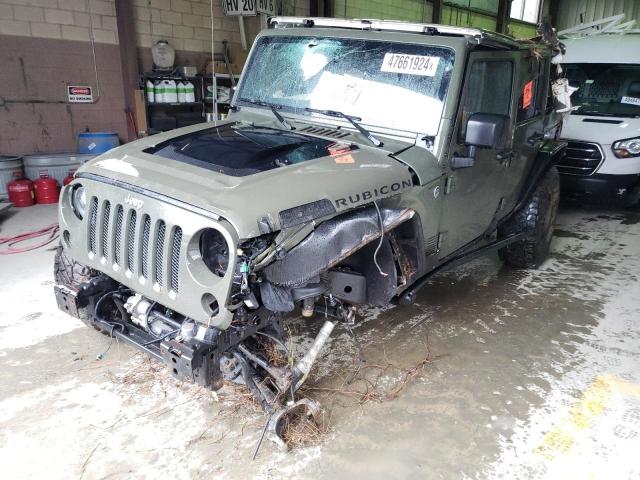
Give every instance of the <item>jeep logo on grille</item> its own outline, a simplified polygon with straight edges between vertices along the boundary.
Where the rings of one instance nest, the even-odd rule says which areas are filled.
[[[124,201],[124,202],[137,210],[141,209],[144,203],[143,200],[133,197],[129,194],[128,194]]]

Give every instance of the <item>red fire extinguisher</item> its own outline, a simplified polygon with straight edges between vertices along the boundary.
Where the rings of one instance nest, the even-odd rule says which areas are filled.
[[[34,205],[35,201],[34,186],[32,181],[28,179],[19,179],[17,180],[13,180],[7,183],[9,201],[16,207],[26,207]]]
[[[60,190],[59,184],[55,179],[47,177],[41,177],[34,182],[35,196],[38,204],[53,204],[58,202]]]

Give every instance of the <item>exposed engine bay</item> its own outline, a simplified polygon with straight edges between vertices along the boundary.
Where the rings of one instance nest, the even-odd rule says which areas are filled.
[[[338,323],[354,324],[356,305],[366,303],[384,305],[390,303],[396,291],[425,269],[418,260],[422,245],[417,244],[419,227],[411,209],[382,209],[375,205],[349,212],[315,226],[309,231],[308,223],[293,227],[293,231],[268,234],[239,243],[236,265],[230,266],[228,244],[215,229],[205,230],[199,241],[203,261],[211,272],[222,277],[229,267],[235,268],[228,309],[233,310],[233,319],[228,328],[222,329],[196,321],[139,293],[99,271],[81,265],[67,257],[61,246],[56,267],[56,295],[59,307],[112,337],[125,341],[168,365],[173,377],[217,390],[227,381],[246,385],[269,416],[267,436],[283,448],[282,426],[289,413],[302,411],[313,418],[321,409],[315,401],[300,397],[297,392],[308,376],[322,348]],[[314,341],[301,358],[294,359],[282,315],[299,307],[304,317],[318,316],[323,322]],[[268,352],[274,348],[280,351],[285,362],[272,362]],[[220,308],[213,301],[211,309]],[[292,244],[291,236],[299,238]]]

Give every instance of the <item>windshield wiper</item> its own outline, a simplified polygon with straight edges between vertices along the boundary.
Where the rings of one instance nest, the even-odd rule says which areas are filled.
[[[323,115],[340,118],[344,118],[349,122],[364,136],[376,147],[381,147],[384,145],[382,141],[373,136],[370,132],[360,125],[358,122],[362,120],[360,117],[349,115],[339,111],[318,109],[309,108],[305,108],[306,111],[314,113],[318,113]]]
[[[281,105],[271,103],[262,101],[243,98],[237,99],[242,102],[257,106],[264,107],[270,109],[276,118],[283,126],[289,130],[295,130],[295,128],[277,111],[283,108]]]

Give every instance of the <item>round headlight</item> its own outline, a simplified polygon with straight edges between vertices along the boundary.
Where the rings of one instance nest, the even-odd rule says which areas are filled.
[[[81,220],[83,219],[85,213],[87,200],[86,199],[86,194],[85,187],[81,185],[76,185],[73,189],[70,196],[71,201],[71,205],[76,216]]]
[[[210,271],[219,277],[223,277],[227,270],[229,262],[229,247],[223,235],[218,230],[211,228],[207,228],[201,233],[199,246],[202,258],[205,264]]]

